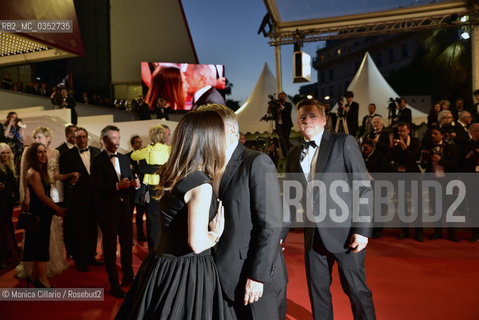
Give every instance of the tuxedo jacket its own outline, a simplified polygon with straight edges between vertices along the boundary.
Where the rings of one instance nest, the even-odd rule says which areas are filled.
[[[284,108],[285,109],[281,110],[281,115],[282,125],[289,128],[293,127],[293,124],[291,119],[292,105],[292,104],[288,102],[284,102],[286,103],[283,103]]]
[[[359,198],[367,200],[367,205],[360,205],[353,209],[353,203],[351,179],[369,182],[369,178],[363,158],[358,145],[354,137],[350,135],[330,133],[324,129],[319,148],[315,171],[315,179],[324,183],[327,189],[321,191],[317,188],[313,188],[312,197],[306,197],[308,184],[300,163],[302,145],[298,144],[288,153],[286,169],[287,173],[286,178],[290,180],[295,180],[300,182],[304,190],[302,200],[303,208],[307,208],[307,199],[313,202],[308,205],[312,207],[313,213],[317,215],[321,213],[327,215],[320,221],[312,221],[305,216],[304,222],[310,221],[309,225],[305,226],[304,234],[305,238],[305,250],[311,250],[314,241],[322,241],[326,249],[332,253],[347,252],[351,234],[356,233],[367,237],[371,235],[373,207],[373,194],[371,185],[359,188]],[[332,195],[330,186],[338,181],[345,182],[349,187],[349,192],[341,194],[342,204]],[[339,223],[332,217],[332,209],[340,216],[344,211],[341,205],[345,205],[347,209],[344,220]],[[352,221],[353,210],[357,210],[360,217],[364,217],[366,221]],[[314,239],[314,229],[318,229],[321,239]],[[291,205],[291,216],[295,218],[296,212]]]
[[[64,143],[63,143],[55,149],[57,149],[59,151],[60,155],[61,155],[68,151],[69,150],[70,150],[67,145],[65,141]]]
[[[91,175],[92,177],[94,190],[97,196],[96,203],[99,216],[103,216],[109,218],[114,218],[121,214],[126,214],[131,215],[130,206],[130,189],[123,189],[117,190],[116,185],[119,181],[116,171],[106,151],[104,150],[94,158],[91,168]],[[122,154],[118,153],[118,159],[119,161],[121,174],[120,179],[125,178],[134,179],[130,166],[130,161],[128,157]]]
[[[209,89],[201,95],[197,101],[194,101],[194,103],[191,110],[195,110],[196,109],[200,106],[205,104],[212,103],[224,105],[226,105],[226,103],[222,95],[213,87]]]
[[[64,199],[66,206],[70,208],[83,207],[89,208],[94,206],[94,200],[93,185],[91,177],[86,168],[81,158],[80,153],[77,147],[72,148],[60,155],[60,171],[63,175],[65,173],[76,172],[80,173],[79,180],[72,187],[70,183],[71,178],[63,181],[64,185]],[[95,147],[89,147],[90,151],[90,173],[94,157],[95,158],[101,151]]]
[[[400,166],[404,166],[406,171],[404,172],[413,172],[417,173],[420,172],[417,162],[419,158],[420,150],[420,142],[417,138],[411,137],[410,140],[410,145],[404,150],[398,145],[393,147],[389,152],[388,156],[388,160],[393,162],[393,166],[392,170],[397,173]]]
[[[283,253],[280,245],[281,235],[282,206],[276,169],[272,161],[266,154],[247,149],[239,143],[227,165],[219,186],[219,199],[223,201],[225,220],[225,230],[216,248],[216,261],[223,290],[226,296],[231,300],[242,301],[247,278],[265,283],[265,290],[285,288],[287,284],[287,273]]]

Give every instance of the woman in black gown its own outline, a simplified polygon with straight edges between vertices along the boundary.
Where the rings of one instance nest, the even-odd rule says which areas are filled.
[[[38,230],[25,231],[25,237],[23,257],[23,261],[33,261],[33,265],[32,278],[27,278],[27,285],[32,280],[35,287],[51,287],[47,274],[47,261],[49,261],[50,228],[52,215],[56,214],[63,217],[65,213],[64,209],[55,204],[49,196],[51,182],[48,174],[47,167],[48,160],[46,147],[40,143],[33,143],[29,148],[26,154],[27,167],[28,169],[26,177],[30,196],[29,211],[40,216],[40,225]]]
[[[146,258],[139,270],[137,276],[115,319],[200,319],[204,320],[219,319],[235,319],[234,311],[223,298],[217,269],[210,250],[218,241],[223,232],[224,226],[223,206],[217,202],[212,190],[211,180],[225,169],[225,131],[222,118],[215,112],[208,111],[200,112],[194,111],[186,114],[180,121],[173,136],[172,149],[168,162],[160,168],[160,183],[158,189],[161,214],[161,233],[157,246]]]

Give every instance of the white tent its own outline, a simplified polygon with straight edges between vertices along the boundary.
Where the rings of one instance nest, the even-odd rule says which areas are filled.
[[[376,104],[377,110],[376,112],[382,116],[386,121],[388,116],[388,104],[389,98],[398,98],[399,96],[391,87],[384,78],[373,61],[368,52],[366,52],[361,65],[354,77],[347,90],[354,92],[354,98],[353,100],[359,103],[359,119],[360,125],[364,116],[368,114],[368,105],[372,103]],[[411,108],[413,121],[418,124],[426,120],[427,114],[415,109],[408,105],[409,108]]]
[[[273,121],[259,121],[266,114],[269,100],[268,95],[272,95],[276,93],[276,80],[267,63],[266,62],[253,90],[248,99],[236,112],[238,118],[239,128],[242,133],[255,133],[272,132],[274,126]],[[295,124],[296,114],[295,108],[293,107],[292,114],[293,124]]]

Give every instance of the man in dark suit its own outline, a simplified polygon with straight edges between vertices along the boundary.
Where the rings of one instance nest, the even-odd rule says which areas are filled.
[[[394,138],[394,134],[390,133],[390,150],[387,156],[388,162],[392,163],[392,171],[399,173],[419,173],[420,171],[417,163],[420,153],[420,141],[416,138],[410,136],[411,130],[410,125],[404,122],[400,122],[397,127],[398,136]],[[422,227],[415,226],[415,241],[424,242]],[[399,239],[404,239],[409,237],[410,233],[409,227],[404,226],[401,233],[396,237]],[[397,177],[397,175],[393,175],[393,177]],[[410,190],[406,191],[410,194]],[[405,207],[409,210],[409,206]]]
[[[95,211],[93,185],[90,173],[91,164],[95,156],[101,152],[97,147],[88,147],[88,133],[86,129],[79,127],[75,130],[76,147],[70,149],[61,155],[60,160],[60,173],[78,172],[80,177],[64,180],[64,193],[65,205],[69,209],[64,219],[65,230],[71,234],[66,235],[71,242],[71,251],[78,271],[85,272],[89,270],[87,265],[101,265],[95,259],[97,243],[97,224],[98,220]]]
[[[286,101],[287,97],[286,92],[281,92],[279,95],[279,100],[281,101],[280,108],[279,116],[276,125],[277,132],[280,140],[282,152],[284,156],[286,156],[290,146],[289,138],[293,124],[291,118],[292,104]]]
[[[354,95],[355,94],[351,91],[347,91],[345,95],[346,101],[346,103],[343,108],[340,103],[339,107],[343,109],[344,107],[346,120],[348,128],[348,131],[350,135],[355,136],[358,130],[359,105],[358,103],[353,101]]]
[[[65,153],[71,149],[75,147],[76,142],[75,135],[75,131],[78,127],[75,125],[68,125],[65,129],[65,142],[56,148],[60,152],[60,157]],[[63,230],[64,240],[66,252],[68,258],[72,258],[72,243],[73,239],[70,237],[74,234],[74,230],[68,228],[73,226],[67,222],[63,224]],[[68,186],[64,183],[65,188]]]
[[[412,124],[412,116],[411,109],[407,108],[406,98],[400,98],[400,101],[398,107],[397,119],[396,123],[400,123],[402,122],[410,124]]]
[[[77,124],[78,116],[75,108],[76,104],[76,103],[72,96],[68,93],[67,89],[63,88],[61,90],[62,101],[61,104],[61,108],[67,108],[71,109],[71,123],[75,125]]]
[[[78,127],[75,125],[68,125],[65,129],[65,142],[56,148],[59,152],[61,156],[63,154],[67,151],[75,147],[76,142],[75,135],[75,131]]]
[[[214,87],[216,83],[216,69],[214,70],[207,65],[188,64],[187,69],[185,73],[188,86],[188,95],[193,98],[191,110],[195,110],[200,106],[208,103],[225,105],[225,101],[224,98]]]
[[[371,292],[366,284],[365,263],[365,251],[371,231],[372,219],[372,190],[365,165],[358,145],[353,136],[342,134],[332,134],[324,129],[326,121],[324,106],[316,99],[304,99],[297,104],[298,124],[305,140],[290,151],[288,155],[286,169],[288,178],[300,182],[303,189],[313,196],[303,198],[307,222],[305,229],[305,257],[308,286],[314,319],[334,319],[330,289],[332,265],[337,262],[342,286],[344,291],[350,298],[354,319],[376,319]],[[332,183],[342,182],[350,192],[342,192],[341,201],[346,207],[342,207],[333,194]],[[368,203],[354,206],[352,180],[364,181],[364,185],[358,189],[359,203]],[[323,184],[327,187],[324,191],[314,186]],[[342,212],[341,221],[337,220],[336,212]],[[318,213],[325,217],[321,220],[316,219]],[[291,191],[284,191],[286,195]],[[310,215],[312,209],[314,217]]]
[[[372,119],[377,116],[381,117],[381,115],[377,114],[376,111],[376,106],[373,102],[368,105],[368,114],[364,116],[362,121],[362,125],[359,131],[358,136],[359,137],[367,136],[369,134],[373,131],[373,128]]]
[[[216,248],[216,261],[223,291],[228,300],[232,301],[239,319],[284,319],[286,315],[286,296],[287,272],[280,243],[285,237],[288,230],[282,228],[282,211],[280,193],[276,169],[272,161],[266,154],[247,149],[238,142],[239,130],[236,115],[231,109],[221,105],[212,105],[199,108],[202,110],[214,110],[224,118],[227,141],[227,164],[223,175],[214,181],[213,186],[224,206],[225,214],[225,230]]]
[[[119,237],[122,271],[123,275],[122,286],[129,286],[133,281],[132,256],[133,235],[132,228],[132,216],[130,202],[130,187],[139,188],[140,184],[138,177],[133,177],[128,157],[117,152],[120,144],[120,138],[119,129],[112,124],[102,129],[101,136],[105,149],[99,155],[94,158],[91,169],[94,188],[97,195],[96,207],[103,236],[103,248],[105,265],[111,287],[111,294],[118,298],[124,298],[125,292],[120,288],[116,266],[116,258],[117,236]]]

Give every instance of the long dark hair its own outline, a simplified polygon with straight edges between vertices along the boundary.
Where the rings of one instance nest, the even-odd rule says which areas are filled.
[[[167,101],[171,109],[176,110],[183,110],[185,105],[185,95],[183,89],[183,83],[180,69],[173,67],[163,67],[153,72],[150,87],[145,99],[146,103],[149,105],[150,109],[155,109],[159,98],[162,98]]]
[[[47,150],[46,146],[40,143],[33,143],[33,144],[29,146],[26,152],[26,165],[27,171],[31,168],[39,173],[44,184],[50,184],[51,182],[48,173],[48,161],[44,163],[43,164],[39,162],[37,156],[38,149],[41,145],[42,146]]]
[[[183,116],[174,132],[172,140],[172,147],[169,159],[159,170],[160,180],[158,187],[158,198],[161,198],[165,193],[173,189],[176,183],[195,170],[201,170],[211,179],[213,179],[224,170],[226,159],[225,151],[226,145],[224,122],[220,115],[214,111],[191,111]]]

